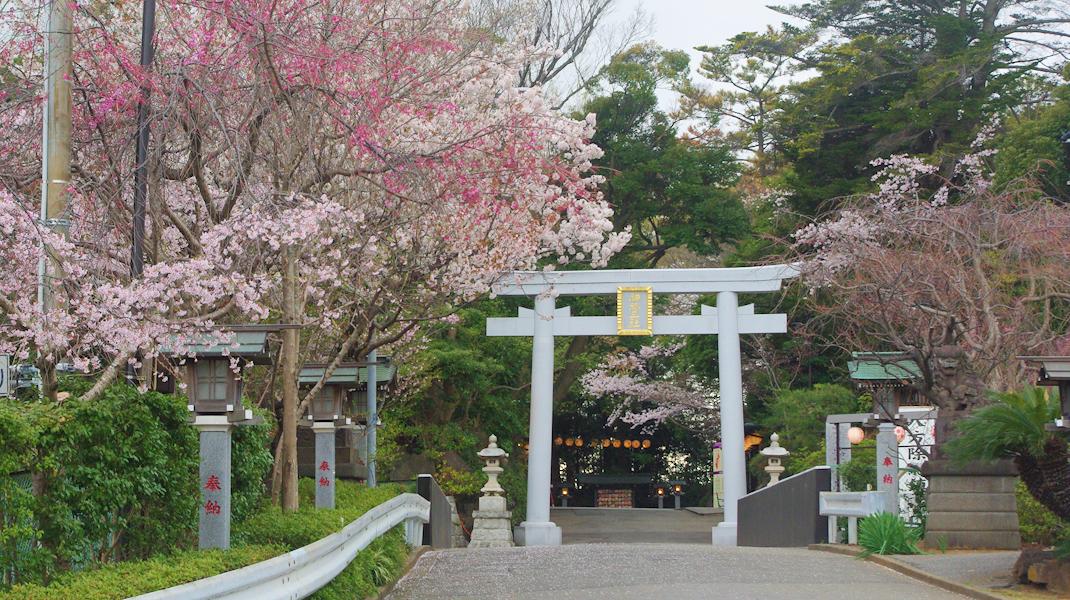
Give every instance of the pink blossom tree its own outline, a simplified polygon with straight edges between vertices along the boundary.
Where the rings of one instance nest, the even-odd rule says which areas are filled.
[[[993,189],[987,178],[985,159],[991,152],[978,148],[961,162],[952,181],[940,181],[936,167],[914,157],[896,156],[880,161],[876,192],[845,200],[840,211],[796,232],[795,241],[819,318],[806,325],[816,331],[836,332],[828,342],[849,350],[895,350],[912,357],[922,370],[916,389],[941,410],[937,430],[937,444],[947,440],[951,424],[985,402],[985,388],[1005,390],[1022,384],[1024,373],[1015,355],[1045,351],[1070,325],[1065,308],[1070,296],[1070,280],[1065,267],[1070,255],[1070,211],[1022,181],[1003,189]]]
[[[168,0],[160,3],[155,66],[149,73],[137,66],[139,7],[132,3],[77,6],[74,51],[73,228],[67,241],[51,240],[35,223],[33,204],[40,161],[41,42],[38,13],[48,5],[30,0],[0,13],[0,64],[12,64],[0,108],[0,124],[10,135],[0,149],[0,174],[10,227],[33,237],[6,235],[0,251],[16,260],[20,277],[4,295],[3,318],[52,333],[42,336],[0,334],[0,340],[24,355],[47,350],[53,361],[75,356],[88,369],[104,367],[101,383],[139,351],[150,357],[161,338],[178,330],[262,318],[301,325],[284,333],[280,367],[282,424],[274,488],[286,508],[296,508],[296,420],[317,389],[299,398],[295,376],[302,356],[327,357],[333,369],[342,359],[409,337],[420,322],[448,315],[453,305],[478,297],[505,270],[535,267],[543,257],[604,263],[628,238],[611,231],[611,211],[599,196],[589,162],[601,152],[588,142],[594,122],[568,120],[548,107],[540,90],[517,87],[523,64],[539,55],[535,50],[495,39],[468,28],[463,3],[451,0],[342,0],[325,4],[294,0]],[[124,260],[129,232],[134,112],[143,89],[150,90],[153,110],[145,277],[131,282]],[[33,312],[35,248],[44,243],[62,268],[55,286],[72,299],[57,302],[66,321],[60,325]],[[74,308],[101,290],[123,301],[95,301],[97,313]],[[121,336],[101,325],[122,322]]]
[[[716,391],[693,377],[671,369],[670,358],[682,348],[681,344],[643,346],[636,351],[620,348],[608,356],[594,369],[584,375],[580,381],[586,394],[596,398],[609,398],[616,403],[608,418],[607,427],[619,421],[648,434],[661,424],[670,420],[691,430],[704,432],[716,437],[719,421]]]

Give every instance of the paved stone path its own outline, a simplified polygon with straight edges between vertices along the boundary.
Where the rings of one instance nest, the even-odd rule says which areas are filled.
[[[930,554],[911,556],[894,556],[895,559],[942,578],[980,588],[998,589],[1010,587],[1015,583],[1012,576],[1013,567],[1019,556],[1020,551],[959,551],[953,550],[943,554],[934,552]]]
[[[660,597],[681,600],[720,598],[739,600],[814,599],[915,600],[946,600],[962,598],[881,567],[846,556],[803,549],[760,548],[723,548],[710,545],[656,544],[580,544],[555,547],[523,547],[503,549],[461,549],[427,552],[387,597],[392,600],[517,599],[572,600],[576,599],[647,600]]]
[[[612,509],[584,508],[552,508],[551,521],[562,527],[563,544],[592,543],[687,543],[710,544],[712,539],[712,528],[723,519],[721,512],[700,514],[691,510],[653,509]]]

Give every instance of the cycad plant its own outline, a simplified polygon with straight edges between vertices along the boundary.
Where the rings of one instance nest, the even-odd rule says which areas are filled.
[[[1070,467],[1067,441],[1064,434],[1047,430],[1046,426],[1059,416],[1060,408],[1057,396],[1042,388],[1028,387],[1020,392],[1008,393],[992,393],[994,403],[979,410],[956,426],[960,436],[949,442],[946,449],[950,456],[957,460],[992,460],[1012,458],[1018,468],[1020,476],[1032,496],[1055,514],[1064,519],[1070,519]]]
[[[858,543],[863,550],[860,556],[864,557],[873,554],[887,555],[892,554],[922,554],[917,544],[922,534],[922,530],[908,525],[899,516],[889,513],[883,512],[863,518],[858,525]]]

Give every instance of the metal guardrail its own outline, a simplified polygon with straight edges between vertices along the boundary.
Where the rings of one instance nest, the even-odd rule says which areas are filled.
[[[875,491],[864,492],[821,492],[819,496],[819,514],[829,517],[829,543],[838,543],[837,517],[848,517],[848,544],[857,544],[857,519],[866,517],[886,510],[884,493]]]
[[[307,597],[334,579],[356,556],[358,552],[400,523],[405,523],[406,541],[411,545],[421,545],[423,526],[430,518],[430,502],[415,494],[405,493],[375,507],[336,533],[283,555],[239,569],[189,583],[134,597],[134,600],[202,600],[215,599],[238,600],[294,600]]]

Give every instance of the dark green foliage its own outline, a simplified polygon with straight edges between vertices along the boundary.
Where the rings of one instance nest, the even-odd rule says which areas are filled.
[[[125,384],[112,385],[94,402],[83,402],[80,395],[91,382],[73,377],[61,383],[73,396],[60,404],[21,402],[0,404],[0,517],[5,522],[0,537],[0,566],[7,580],[39,583],[65,570],[91,567],[97,564],[148,557],[192,547],[196,543],[198,448],[197,432],[189,425],[185,398],[149,392],[143,394]],[[264,479],[270,466],[270,424],[237,429],[232,446],[234,516],[236,523],[258,507],[263,495]],[[34,498],[27,486],[32,477],[41,492]]]
[[[1019,118],[1008,120],[1007,129],[997,143],[998,153],[995,158],[996,176],[997,185],[1006,184],[1016,179],[1028,176],[1034,178],[1046,194],[1070,202],[1070,144],[1062,140],[1070,133],[1070,85],[1064,85],[1055,92],[1056,101]]]
[[[254,413],[263,418],[264,422],[258,425],[234,427],[232,438],[232,492],[231,499],[232,521],[239,524],[257,510],[265,499],[266,481],[269,476],[273,461],[271,450],[272,431],[275,426],[273,416],[270,411],[254,408]]]
[[[1070,470],[1067,441],[1063,434],[1051,433],[1045,429],[1061,412],[1057,395],[1044,388],[1027,388],[1018,393],[992,393],[994,403],[977,411],[967,419],[957,424],[959,436],[948,444],[947,453],[957,461],[1013,459],[1018,469],[1021,479],[1034,497],[1044,506],[1063,519],[1070,519]]]
[[[1070,523],[1059,518],[1033,498],[1024,484],[1019,482],[1016,488],[1016,499],[1021,538],[1023,543],[1050,546],[1062,541],[1070,541]]]
[[[911,525],[918,527],[923,533],[927,525],[928,510],[927,505],[927,483],[925,479],[921,477],[913,477],[908,480],[907,487],[909,495],[906,499],[909,515],[908,520]],[[906,469],[913,473],[917,474],[919,470],[912,468]]]
[[[317,510],[314,505],[315,482],[311,479],[301,479],[299,483],[300,510],[286,514],[278,506],[267,506],[233,529],[232,540],[236,543],[259,544],[276,544],[291,548],[297,548],[311,543],[340,529],[374,507],[398,495],[401,491],[397,485],[385,485],[373,488],[350,482],[340,480],[336,489],[336,508],[332,510]]]
[[[876,465],[876,449],[874,440],[866,440],[852,447],[851,459],[840,464],[838,470],[841,481],[847,491],[866,491],[869,486],[875,486],[877,478]]]
[[[204,551],[186,550],[171,555],[107,565],[97,569],[64,575],[49,586],[33,584],[18,585],[6,592],[0,592],[0,600],[46,600],[67,599],[90,600],[116,600],[186,583],[269,559],[287,551],[281,546],[257,545],[230,549],[225,551],[217,550]]]
[[[688,58],[685,52],[665,50],[645,43],[618,54],[604,70],[599,82],[608,92],[588,101],[580,112],[596,114],[598,128],[593,140],[606,154],[595,162],[596,169],[607,178],[602,190],[615,211],[614,222],[618,228],[631,226],[633,238],[623,255],[614,260],[618,266],[654,266],[671,248],[684,247],[702,254],[717,254],[722,243],[738,239],[749,231],[749,219],[741,202],[730,188],[738,176],[738,167],[730,149],[722,144],[703,145],[682,141],[670,116],[658,109],[656,92],[659,86],[681,88],[688,85]]]
[[[392,498],[402,491],[398,486],[389,485],[372,489],[347,481],[338,481],[335,510],[314,510],[314,481],[301,479],[300,486],[302,508],[296,513],[283,514],[276,508],[263,508],[237,527],[232,537],[233,547],[229,550],[196,551],[186,550],[145,560],[133,560],[85,571],[64,574],[48,586],[29,584],[16,586],[6,593],[0,592],[0,600],[68,598],[91,600],[116,600],[208,577],[268,559],[311,543],[337,531],[373,507]],[[363,598],[374,595],[379,587],[397,577],[409,551],[399,526],[378,539],[358,555],[342,573],[311,597],[323,600]]]
[[[959,436],[947,444],[947,452],[961,462],[969,460],[994,460],[1022,455],[1041,455],[1046,441],[1051,435],[1044,427],[1059,416],[1058,398],[1046,388],[1027,388],[1020,393],[992,393],[995,403],[976,412],[973,417],[958,424]]]
[[[817,384],[811,388],[780,391],[767,405],[766,414],[761,417],[761,424],[764,430],[779,433],[781,445],[793,453],[804,454],[824,447],[825,420],[829,415],[859,413],[868,410],[867,401],[848,388],[840,385],[826,384]]]
[[[908,525],[899,517],[890,513],[879,513],[860,520],[858,527],[858,541],[863,550],[860,556],[868,556],[872,554],[888,555],[897,554],[913,555],[922,553],[917,544],[922,535],[922,530]]]
[[[55,567],[146,557],[189,545],[196,529],[198,449],[196,430],[189,426],[186,404],[181,398],[154,393],[139,394],[133,387],[113,384],[94,402],[84,402],[77,395],[58,406],[36,403],[24,405],[37,432],[33,469],[44,489],[35,510],[47,551],[55,558]]]

